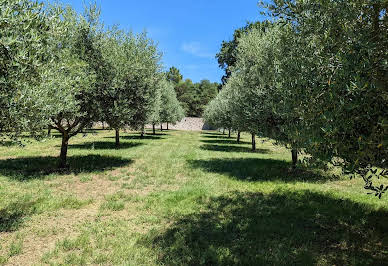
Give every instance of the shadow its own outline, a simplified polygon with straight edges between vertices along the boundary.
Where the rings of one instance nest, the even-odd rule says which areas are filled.
[[[181,130],[175,129],[170,129],[172,128],[168,129],[164,128],[163,129],[162,133],[163,132],[178,132]],[[157,127],[156,133],[157,132],[161,132],[159,127],[158,129]],[[151,131],[153,130],[149,131],[149,132],[153,132]]]
[[[215,130],[217,129],[205,122],[202,127],[202,130]]]
[[[214,131],[215,132],[201,132],[201,135],[205,135],[220,136],[224,136],[228,134],[223,135],[222,133]]]
[[[17,230],[24,221],[24,217],[29,215],[29,214],[33,212],[34,206],[37,202],[35,201],[20,201],[18,202],[13,202],[4,208],[0,210],[0,232],[12,232]]]
[[[258,153],[267,154],[272,152],[268,149],[257,149],[254,151],[252,151],[252,149],[248,147],[240,146],[219,145],[214,145],[206,144],[200,146],[200,149],[205,150],[212,151],[231,152],[241,152]]]
[[[209,199],[209,203],[201,208],[201,212],[182,217],[172,224],[166,231],[152,234],[145,238],[158,255],[158,262],[163,265],[346,265],[386,265],[388,254],[388,239],[386,235],[388,228],[388,211],[381,209],[377,211],[366,205],[343,199],[337,199],[327,195],[306,190],[297,192],[279,191],[268,195],[250,192],[232,192],[226,195]]]
[[[114,142],[85,142],[87,143],[77,144],[73,144],[69,145],[69,148],[82,149],[89,149],[87,150],[94,149],[102,149],[100,150],[109,149],[127,149],[132,148],[143,145],[142,143],[121,142],[119,147],[116,147]]]
[[[65,175],[66,174],[75,174],[95,172],[100,172],[128,165],[132,163],[132,160],[109,156],[95,155],[88,155],[84,156],[72,156],[68,157],[69,169],[57,169],[58,161],[58,157],[28,157],[12,159],[0,160],[0,175],[1,175],[20,181],[26,181],[34,179],[41,179],[48,175],[53,174]]]
[[[154,134],[156,135],[148,134],[144,135],[143,137],[139,135],[129,135],[120,136],[120,139],[131,140],[154,140],[165,139],[162,137],[168,134],[164,134],[160,133],[162,134]],[[106,136],[108,137],[103,137],[106,138],[113,139],[116,137],[112,136]]]
[[[94,133],[102,131],[109,131],[112,129],[108,128],[86,128],[88,129],[83,129],[82,132],[85,133]]]
[[[12,141],[0,141],[0,148],[3,147],[12,147],[19,146],[19,147],[23,146],[20,142]]]
[[[201,137],[212,139],[228,139],[230,140],[234,139],[234,136],[229,138],[228,135],[204,135]]]
[[[216,173],[225,174],[235,179],[252,182],[263,181],[276,181],[276,180],[284,182],[312,182],[314,183],[330,181],[339,178],[330,175],[324,176],[311,169],[300,167],[291,172],[291,162],[285,162],[287,161],[269,159],[249,158],[232,158],[226,159],[196,160],[192,160],[188,163],[194,168],[199,168],[209,172]]]
[[[160,131],[155,133],[154,135],[152,132],[152,131],[149,132],[144,135],[147,136],[166,136],[170,135],[166,133],[161,133]],[[175,130],[164,130],[167,132],[172,131],[170,132],[175,131],[177,130]]]
[[[234,139],[203,139],[205,140],[201,140],[201,142],[211,144],[249,144],[252,142],[242,141],[241,139],[239,143]]]

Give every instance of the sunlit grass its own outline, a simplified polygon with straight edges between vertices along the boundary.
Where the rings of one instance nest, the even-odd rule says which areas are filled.
[[[101,264],[164,265],[292,264],[350,265],[383,264],[388,256],[388,197],[379,200],[363,191],[361,179],[350,180],[346,177],[334,177],[322,171],[300,168],[294,172],[290,171],[290,151],[259,140],[256,152],[250,152],[249,135],[243,135],[241,144],[216,132],[193,132],[165,131],[155,136],[147,135],[142,139],[138,133],[122,133],[121,149],[114,148],[114,131],[98,131],[85,137],[79,136],[70,140],[69,155],[70,170],[60,172],[55,168],[61,140],[57,137],[39,142],[28,138],[25,148],[9,144],[0,148],[0,264]]]

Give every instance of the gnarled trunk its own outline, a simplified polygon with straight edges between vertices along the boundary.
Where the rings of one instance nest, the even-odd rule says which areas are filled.
[[[255,151],[256,149],[256,145],[255,134],[252,134],[252,151]]]
[[[69,136],[67,132],[62,132],[62,140],[59,164],[59,168],[67,168],[67,160],[68,142],[70,137]]]
[[[237,136],[237,143],[240,143],[240,133],[241,135],[240,131],[238,131]]]
[[[51,132],[52,128],[51,126],[48,126],[48,131],[47,134],[49,138],[51,136]]]
[[[116,148],[119,148],[120,146],[120,138],[119,129],[115,129],[115,144]]]

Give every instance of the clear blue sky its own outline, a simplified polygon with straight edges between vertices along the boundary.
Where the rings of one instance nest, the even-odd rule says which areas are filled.
[[[234,29],[241,27],[248,21],[258,21],[261,17],[257,4],[258,0],[96,0],[102,11],[102,19],[106,25],[119,24],[121,28],[138,32],[146,30],[151,38],[157,42],[159,48],[163,53],[163,62],[166,69],[175,65],[181,72],[185,79],[190,77],[195,83],[203,79],[208,79],[213,82],[220,82],[223,72],[218,66],[215,55],[219,50],[222,40],[231,40]],[[62,2],[72,5],[76,10],[81,11],[83,6],[83,0],[62,0]]]

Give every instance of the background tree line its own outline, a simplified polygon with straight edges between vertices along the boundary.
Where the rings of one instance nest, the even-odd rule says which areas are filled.
[[[176,67],[171,67],[167,73],[167,79],[173,82],[177,97],[185,111],[188,116],[195,117],[202,117],[203,112],[207,104],[218,94],[219,84],[215,82],[213,83],[208,80],[202,80],[198,83],[194,83],[189,79],[182,80],[184,79],[180,72]]]
[[[298,154],[304,153],[304,163],[324,167],[329,165],[340,166],[345,174],[360,175],[364,180],[366,189],[380,197],[388,189],[376,179],[383,178],[380,182],[385,182],[388,175],[387,165],[388,151],[387,147],[388,113],[388,21],[386,1],[364,0],[339,1],[331,0],[310,1],[274,0],[266,3],[260,3],[270,20],[254,23],[249,23],[246,27],[236,30],[232,41],[223,42],[220,52],[217,56],[221,67],[225,69],[224,84],[222,91],[218,95],[207,107],[205,113],[206,120],[215,126],[252,133],[253,149],[255,148],[254,135],[269,138],[291,149],[294,168],[298,161]]]
[[[20,0],[2,0],[0,6],[0,135],[16,139],[26,131],[36,137],[43,137],[45,128],[55,129],[61,133],[62,139],[59,167],[66,167],[67,150],[69,139],[91,126],[94,122],[105,121],[116,131],[116,146],[120,145],[119,130],[126,128],[137,130],[144,134],[145,125],[167,122],[174,123],[181,120],[185,115],[178,101],[172,84],[162,71],[161,54],[153,41],[147,37],[146,33],[136,34],[124,31],[116,27],[106,28],[100,18],[100,9],[95,5],[89,5],[81,15],[74,11],[71,7],[58,4],[43,4],[38,1]]]

